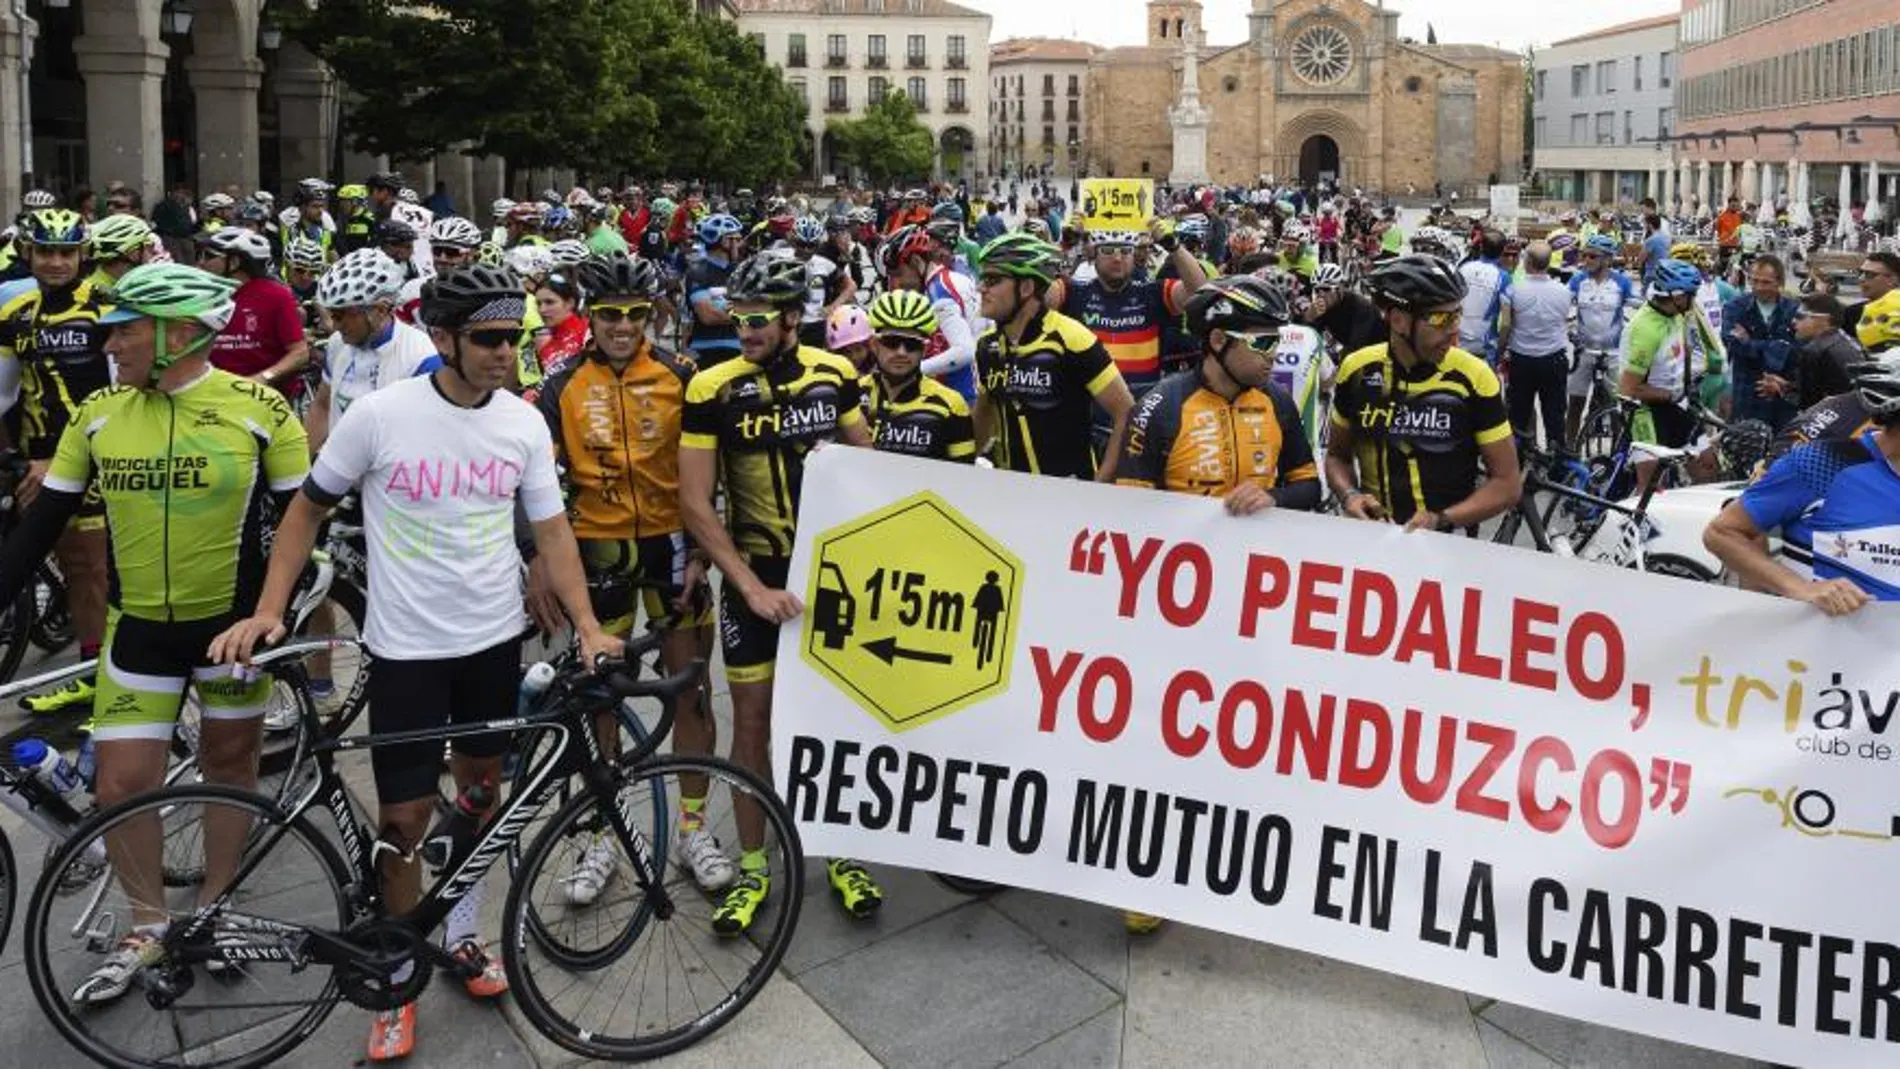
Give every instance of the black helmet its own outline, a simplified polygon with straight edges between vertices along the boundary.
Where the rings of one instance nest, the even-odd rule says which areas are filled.
[[[493,267],[477,263],[456,268],[432,279],[422,289],[420,318],[428,326],[454,330],[471,321],[518,319],[525,313],[525,297],[520,278],[504,267]]]
[[[1750,478],[1758,464],[1766,458],[1775,435],[1769,424],[1759,419],[1742,419],[1730,423],[1718,436],[1718,446],[1722,460],[1733,478]]]
[[[1407,310],[1429,307],[1463,300],[1467,293],[1467,286],[1463,277],[1443,259],[1428,255],[1414,254],[1396,258],[1377,267],[1368,279],[1368,290],[1373,299],[1383,307]]]
[[[414,244],[419,236],[415,228],[409,224],[395,219],[388,219],[377,223],[374,232],[374,242],[379,245]]]
[[[395,192],[405,189],[407,184],[403,176],[399,172],[387,171],[373,174],[368,177],[364,184],[369,190],[384,189]]]
[[[592,301],[607,297],[632,297],[651,299],[660,289],[659,273],[652,263],[621,253],[591,256],[570,272],[586,298]]]
[[[1246,333],[1279,329],[1289,323],[1290,315],[1286,295],[1281,288],[1253,275],[1235,275],[1212,280],[1195,292],[1188,302],[1185,310],[1187,327],[1190,333],[1203,338],[1212,329]]]
[[[727,297],[729,302],[762,302],[781,308],[802,305],[808,294],[808,269],[804,263],[790,256],[766,253],[756,255],[740,263],[727,282]]]

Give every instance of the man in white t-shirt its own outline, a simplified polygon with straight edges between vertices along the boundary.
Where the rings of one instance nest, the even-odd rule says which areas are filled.
[[[330,431],[350,405],[378,388],[442,367],[442,361],[427,334],[398,320],[393,311],[404,278],[400,267],[379,250],[367,248],[350,253],[334,264],[318,282],[317,302],[331,317],[337,329],[323,344],[321,380],[305,422],[313,453],[321,448]]]
[[[245,660],[256,643],[281,639],[288,600],[325,512],[353,489],[362,493],[369,553],[370,592],[365,638],[376,665],[369,682],[370,731],[378,734],[513,717],[526,619],[514,517],[524,512],[562,608],[575,625],[585,663],[620,652],[621,643],[603,631],[591,608],[575,538],[566,518],[548,426],[534,408],[504,389],[514,372],[525,301],[520,282],[507,270],[476,265],[439,276],[424,293],[423,316],[444,365],[428,376],[403,379],[358,399],[336,424],[276,534],[267,583],[255,613],[212,642],[217,660]],[[438,802],[441,744],[421,742],[377,747],[372,753],[382,839],[395,848],[380,857],[388,910],[396,916],[411,911],[420,899],[420,871],[414,856]],[[464,985],[473,998],[497,998],[508,989],[499,961],[488,956],[478,935],[480,885],[462,896],[445,924],[444,945],[470,969]],[[459,793],[483,783],[493,799],[508,736],[488,733],[455,740],[450,768]],[[414,1003],[376,1016],[370,1037],[370,1061],[404,1058],[413,1050],[416,1008]]]

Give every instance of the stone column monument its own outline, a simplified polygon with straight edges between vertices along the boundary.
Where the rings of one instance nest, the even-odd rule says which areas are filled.
[[[1167,111],[1173,139],[1172,166],[1167,179],[1175,187],[1210,182],[1207,164],[1207,129],[1213,113],[1201,104],[1198,88],[1198,51],[1202,36],[1199,32],[1183,39],[1183,78],[1178,102]]]

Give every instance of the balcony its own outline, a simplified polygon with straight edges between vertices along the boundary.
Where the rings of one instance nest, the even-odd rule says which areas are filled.
[[[947,113],[962,114],[968,112],[968,105],[966,101],[958,100],[952,100],[947,104],[945,109]]]
[[[909,55],[906,59],[906,69],[925,69],[929,66],[927,56],[917,55]]]
[[[930,110],[928,101],[921,97],[913,100],[916,112],[921,113],[926,113]]]
[[[788,68],[805,68],[807,65],[807,54],[802,51],[788,53],[786,64]]]
[[[836,99],[828,99],[825,108],[826,112],[831,113],[845,113],[850,110],[848,102],[844,100]]]
[[[837,55],[833,54],[826,57],[825,67],[836,69],[847,67],[848,63],[848,57],[841,55]]]
[[[868,57],[866,62],[866,66],[871,69],[886,69],[888,66],[888,60],[887,56],[879,54],[875,54]]]
[[[945,68],[953,70],[965,70],[968,66],[966,57],[961,55],[952,55],[947,58],[945,62]]]

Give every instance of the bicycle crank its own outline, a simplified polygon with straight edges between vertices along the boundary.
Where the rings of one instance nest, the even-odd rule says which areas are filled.
[[[426,988],[436,967],[426,938],[398,919],[369,918],[352,925],[333,946],[344,951],[337,973],[340,994],[352,1004],[371,1011],[387,1011],[414,1001]],[[407,966],[407,975],[398,981],[395,976]],[[317,958],[330,956],[318,950]]]

